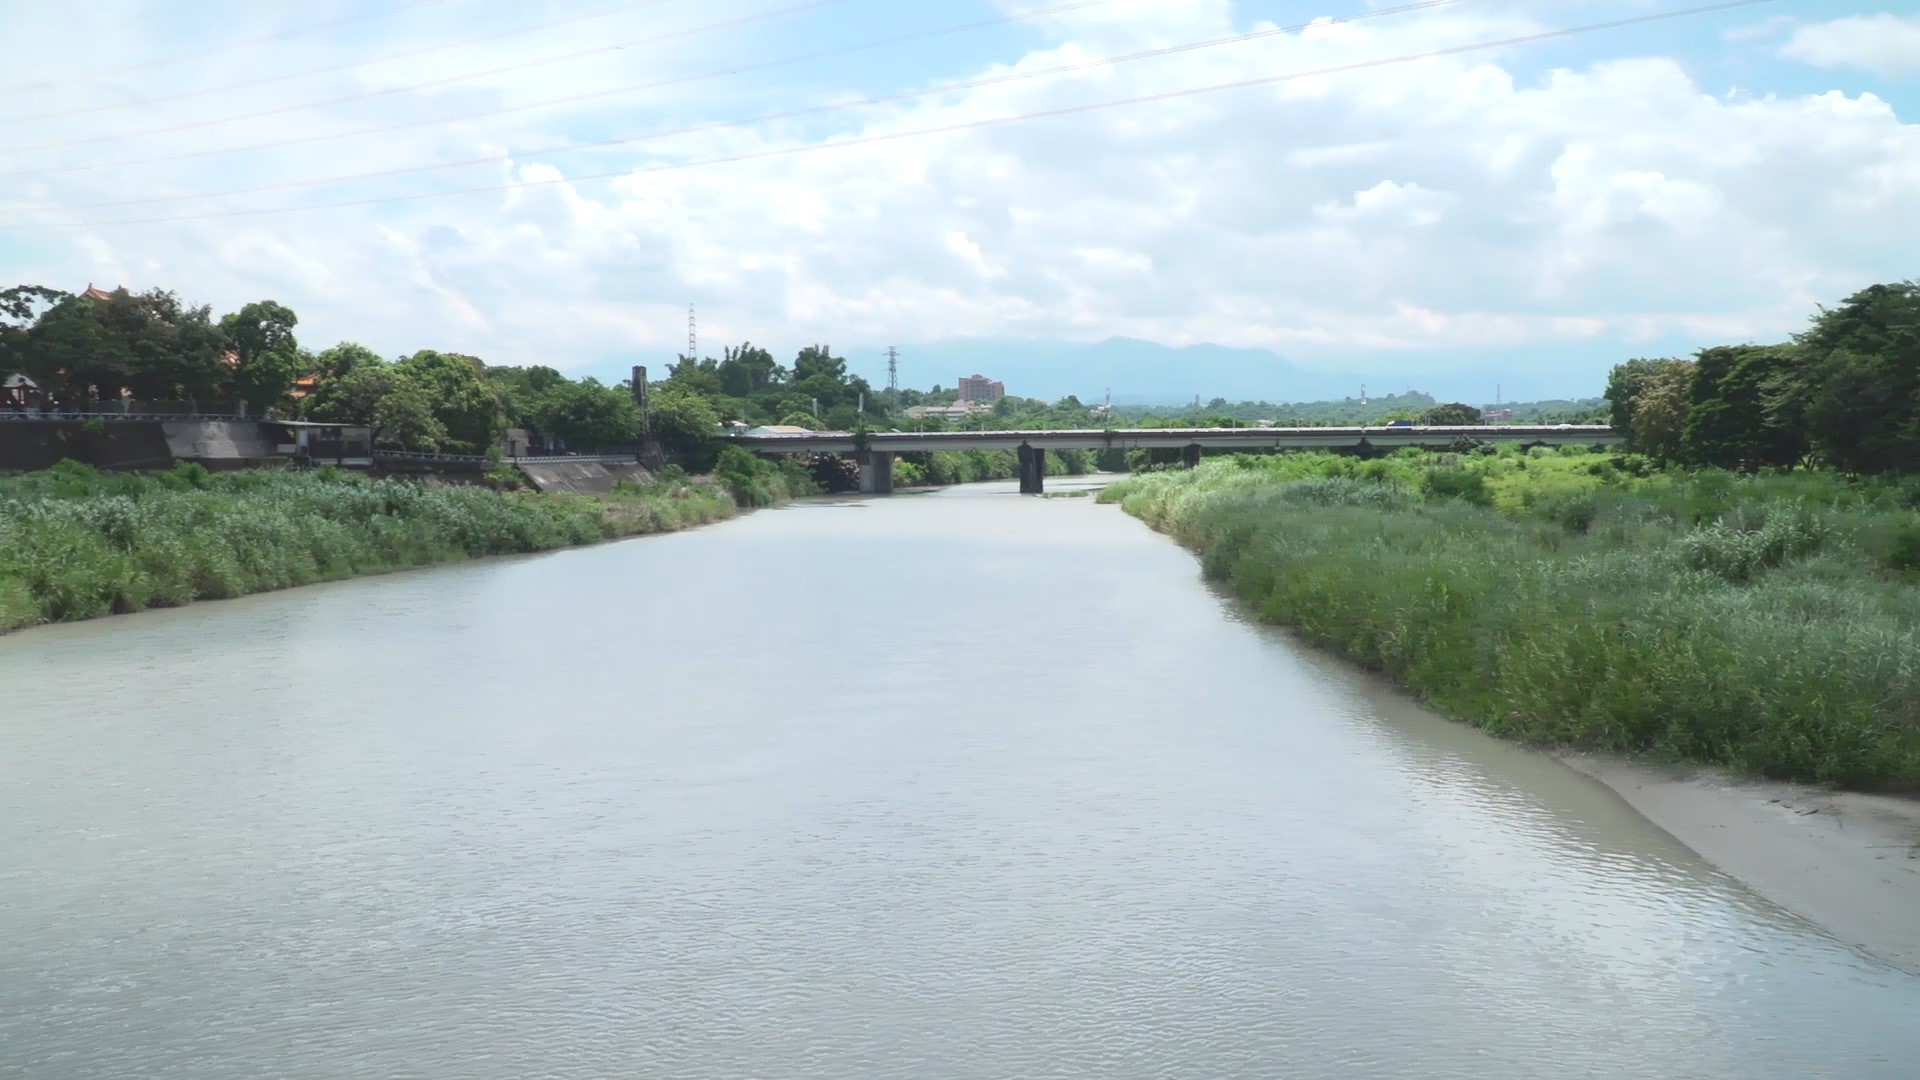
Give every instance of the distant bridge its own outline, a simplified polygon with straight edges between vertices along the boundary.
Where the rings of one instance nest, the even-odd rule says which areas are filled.
[[[1015,449],[1020,455],[1022,493],[1040,493],[1043,489],[1046,450],[1181,449],[1190,468],[1199,461],[1201,449],[1352,448],[1445,447],[1462,438],[1543,446],[1567,445],[1590,446],[1618,445],[1625,440],[1608,425],[1502,425],[1494,426],[1409,426],[1280,428],[1135,428],[1104,430],[1010,430],[1000,431],[870,432],[863,437],[845,431],[728,436],[726,441],[757,453],[788,454],[853,454],[860,464],[862,492],[891,493],[894,455],[904,452]]]

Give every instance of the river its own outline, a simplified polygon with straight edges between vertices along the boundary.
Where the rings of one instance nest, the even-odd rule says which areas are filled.
[[[1911,1077],[1920,1066],[1920,979],[1853,952],[1718,873],[1597,784],[1548,759],[1434,718],[1372,681],[1247,621],[1201,582],[1191,554],[1088,498],[1023,499],[1002,484],[775,509],[695,532],[365,580],[0,637],[0,1075],[19,1078],[599,1077]]]

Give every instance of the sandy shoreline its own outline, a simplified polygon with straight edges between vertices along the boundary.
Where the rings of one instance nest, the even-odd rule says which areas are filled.
[[[1743,881],[1758,894],[1821,927],[1843,941],[1903,969],[1920,975],[1920,800],[1824,790],[1806,785],[1733,779],[1715,770],[1655,766],[1593,755],[1563,754],[1559,758],[1577,771],[1610,788],[1638,812],[1723,871]]]

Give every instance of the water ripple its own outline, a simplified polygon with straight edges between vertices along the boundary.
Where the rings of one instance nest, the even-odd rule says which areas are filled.
[[[1920,981],[1871,963],[1755,898],[1563,768],[1426,716],[1398,696],[1240,620],[1197,583],[1191,556],[1091,501],[955,495],[765,513],[690,535],[359,582],[0,639],[0,740],[0,1075],[31,1077],[1085,1077],[1907,1077],[1920,1046]]]

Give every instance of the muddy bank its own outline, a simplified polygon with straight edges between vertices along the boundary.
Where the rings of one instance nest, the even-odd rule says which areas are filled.
[[[1734,779],[1715,770],[1650,765],[1591,755],[1560,754],[1564,763],[1609,788],[1651,821],[1723,871],[1743,881],[1759,895],[1820,926],[1843,941],[1909,971],[1920,974],[1920,800],[1824,790],[1806,785]]]

